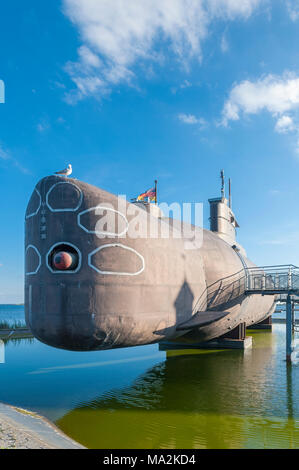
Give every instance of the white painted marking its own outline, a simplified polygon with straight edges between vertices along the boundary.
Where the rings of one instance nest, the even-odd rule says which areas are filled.
[[[75,274],[80,270],[82,261],[82,254],[78,247],[67,241],[62,241],[53,245],[50,249],[46,255],[46,264],[49,270],[54,274]],[[65,270],[59,271],[61,270],[53,270],[48,261],[49,257],[49,256],[55,247],[61,245],[68,245],[75,249],[77,251],[79,258],[78,262],[78,266],[75,270],[71,271]]]
[[[73,183],[72,183],[64,181],[63,182],[59,182],[54,184],[49,190],[47,193],[46,198],[46,204],[50,211],[53,212],[73,212],[77,211],[80,207],[82,203],[83,199],[83,194],[81,190],[78,186]],[[57,209],[53,209],[51,205],[49,203],[49,197],[50,193],[54,190],[55,187],[63,184],[67,184],[75,187],[80,193],[80,197],[78,205],[74,208]]]
[[[38,249],[34,246],[32,245],[28,245],[25,251],[25,255],[27,255],[27,253],[30,248],[34,250],[37,254],[39,258],[39,263],[37,269],[33,272],[26,272],[25,275],[36,275],[39,270],[41,266],[41,256]]]
[[[129,223],[125,215],[118,211],[114,209],[104,206],[98,205],[98,206],[90,208],[78,214],[77,222],[79,227],[81,227],[85,232],[93,234],[110,236],[114,237],[118,237],[122,236],[128,232],[129,227]],[[80,220],[81,216],[92,211],[96,210],[98,209],[102,209],[106,211],[110,211],[114,213],[119,214],[124,220],[126,224],[126,228],[120,233],[111,232],[105,231],[88,230],[87,228],[82,225]]]
[[[39,212],[41,205],[42,200],[41,195],[37,189],[35,187],[35,192],[38,194],[39,198],[39,203],[38,208],[35,212],[31,213],[28,215],[26,215],[25,219],[27,220],[32,217],[36,215],[37,215],[38,211]]]
[[[29,290],[28,294],[29,298],[29,320],[31,324],[32,316],[32,285],[30,284],[29,286]]]
[[[111,244],[109,244],[103,245],[92,252],[88,255],[88,265],[93,269],[100,274],[105,275],[119,275],[136,276],[140,274],[144,271],[145,267],[145,261],[143,256],[134,249],[130,247],[121,244],[115,243]],[[102,271],[94,266],[91,261],[92,256],[98,252],[109,247],[120,247],[126,250],[130,251],[134,253],[141,259],[142,263],[142,267],[137,273],[122,272]]]

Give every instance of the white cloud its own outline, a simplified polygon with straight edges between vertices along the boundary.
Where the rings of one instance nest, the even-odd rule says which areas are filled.
[[[99,68],[101,65],[101,61],[97,55],[92,52],[89,48],[85,46],[81,46],[78,50],[78,52],[81,62],[88,67],[90,67]]]
[[[69,97],[69,101],[73,102],[86,96],[90,95],[110,93],[111,86],[124,82],[131,84],[135,76],[132,68],[136,63],[140,64],[145,61],[157,61],[161,59],[159,44],[166,45],[167,54],[172,54],[186,65],[191,58],[201,59],[201,44],[208,34],[211,22],[216,19],[231,21],[235,19],[247,19],[258,6],[266,0],[125,0],[63,0],[65,14],[79,30],[82,45],[78,50],[78,60],[67,64],[66,69],[77,88]]]
[[[179,120],[182,122],[186,124],[197,124],[199,122],[197,118],[194,115],[190,114],[186,114],[182,113],[178,115]]]
[[[182,113],[178,115],[178,119],[185,124],[194,125],[198,125],[201,131],[202,130],[206,128],[208,124],[206,120],[205,119],[200,117],[198,119],[195,115]]]
[[[209,0],[207,3],[209,9],[214,16],[225,17],[229,19],[233,19],[239,16],[247,18],[251,15],[254,9],[261,3],[260,0]]]
[[[234,86],[231,91],[228,99],[224,107],[223,112],[224,124],[231,120],[239,120],[241,112],[249,114],[256,114],[264,110],[266,110],[275,115],[287,112],[299,108],[299,78],[291,74],[286,74],[282,77],[269,75],[254,82],[246,80]]]
[[[246,80],[238,84],[235,84],[230,92],[229,97],[224,105],[222,113],[222,125],[227,126],[230,121],[235,121],[239,120],[241,115],[250,115],[257,114],[263,111],[267,111],[276,119],[275,130],[280,133],[286,133],[291,131],[295,131],[299,134],[299,124],[296,124],[296,120],[299,113],[299,77],[292,73],[287,72],[281,76],[270,75],[264,76],[256,81],[252,81]],[[299,137],[296,146],[297,151],[299,152]]]
[[[291,21],[295,21],[299,19],[299,0],[287,0],[287,7],[290,17],[293,20]]]
[[[277,121],[275,126],[275,130],[280,133],[286,133],[290,131],[292,131],[296,129],[293,119],[290,116],[286,115],[282,115]]]

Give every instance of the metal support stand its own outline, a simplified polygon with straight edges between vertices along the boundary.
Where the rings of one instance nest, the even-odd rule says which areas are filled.
[[[249,326],[248,325],[248,329],[253,330],[251,329],[255,330],[259,329],[260,330],[265,330],[272,331],[272,316],[270,316],[263,320],[263,321],[253,325]]]
[[[159,343],[159,350],[162,351],[176,350],[195,349],[239,349],[244,350],[248,348],[252,347],[252,337],[246,337],[246,323],[241,323],[235,328],[229,332],[219,338],[205,342],[197,343],[181,343],[174,341],[163,341]]]
[[[290,294],[289,293],[287,297],[286,308],[286,359],[288,363],[291,363],[292,349],[292,335],[293,323],[292,319],[293,315],[292,302],[292,298]]]

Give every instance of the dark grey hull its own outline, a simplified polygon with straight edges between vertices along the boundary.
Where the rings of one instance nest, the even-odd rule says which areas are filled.
[[[144,238],[130,238],[125,235],[138,210],[140,221],[148,226],[153,216],[145,211],[126,202],[124,209],[133,215],[123,216],[118,209],[119,198],[102,190],[77,180],[52,176],[43,179],[38,183],[29,203],[26,215],[25,311],[27,324],[36,338],[54,347],[81,351],[110,349],[155,343],[180,337],[187,341],[203,341],[216,338],[230,331],[241,322],[251,325],[263,320],[272,312],[274,297],[244,296],[243,265],[239,257],[229,244],[208,230],[203,230],[203,244],[197,249],[190,249],[183,238],[150,238],[147,231]],[[53,270],[50,257],[56,246],[72,246],[78,255],[77,267],[68,273]],[[95,233],[99,217],[96,208],[108,204],[119,212],[115,232],[111,232],[109,237]],[[178,331],[177,327],[190,319],[198,311],[229,311],[228,315],[210,324],[188,331]],[[109,218],[116,214],[110,208],[105,215]],[[158,224],[171,224],[170,220],[159,219]],[[247,266],[253,265],[245,258]],[[171,233],[176,229],[170,227]]]

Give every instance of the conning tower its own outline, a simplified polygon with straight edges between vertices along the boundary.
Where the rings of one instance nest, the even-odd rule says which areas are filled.
[[[225,196],[225,185],[224,172],[222,169],[221,174],[222,185],[221,190],[221,197],[209,199],[210,209],[210,230],[215,233],[229,244],[235,248],[235,247],[244,254],[246,254],[244,249],[236,241],[236,228],[240,228],[232,209],[231,186],[231,181],[229,178],[229,200]]]

